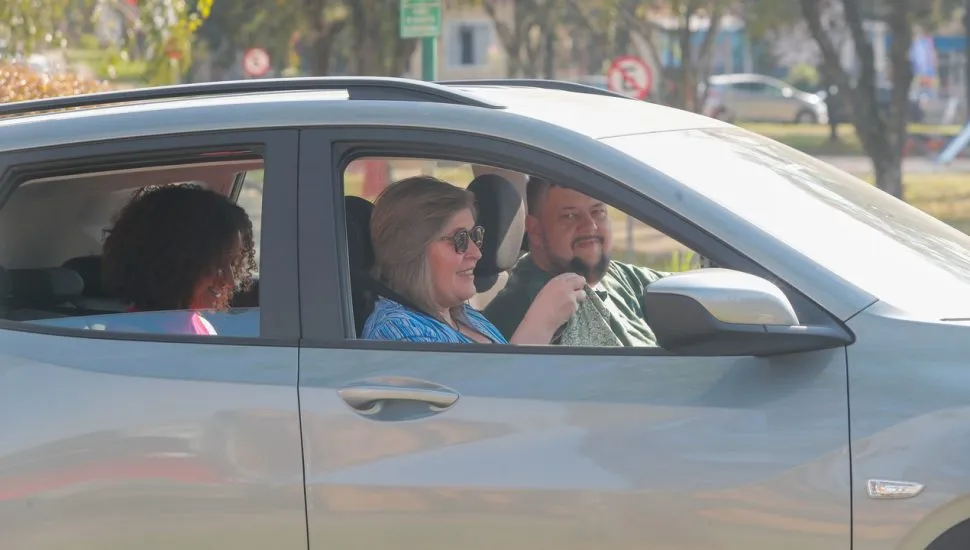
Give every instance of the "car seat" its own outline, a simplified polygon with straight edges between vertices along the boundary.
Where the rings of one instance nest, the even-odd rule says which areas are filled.
[[[369,288],[370,270],[373,266],[374,260],[374,255],[370,233],[370,218],[374,205],[364,198],[349,195],[345,199],[345,213],[347,229],[347,238],[351,279],[351,295],[356,333],[358,337],[362,334],[364,323],[372,311],[374,297]]]
[[[475,283],[478,294],[472,299],[472,306],[482,310],[503,287],[507,281],[509,270],[515,266],[522,253],[521,249],[524,238],[526,210],[522,196],[513,184],[503,177],[495,174],[484,174],[475,178],[468,186],[468,190],[475,195],[478,213],[478,224],[485,228],[485,240],[481,257],[475,269]]]

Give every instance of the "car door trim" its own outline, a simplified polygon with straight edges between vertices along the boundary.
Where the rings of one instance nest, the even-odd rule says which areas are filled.
[[[355,158],[373,156],[452,160],[498,166],[565,182],[610,204],[624,204],[629,215],[650,220],[650,225],[724,267],[738,269],[767,278],[783,288],[801,314],[807,310],[813,313],[811,322],[834,328],[853,338],[852,332],[835,316],[792,286],[726,243],[645,196],[588,167],[533,146],[492,137],[430,129],[358,127],[305,130],[301,137],[301,149],[318,160],[304,167],[317,171],[314,178],[325,183],[315,185],[312,199],[301,178],[300,209],[316,209],[319,221],[310,228],[301,224],[301,236],[309,229],[317,240],[324,231],[324,243],[308,258],[301,247],[301,280],[324,282],[329,289],[324,300],[312,294],[303,294],[303,342],[305,346],[351,348],[376,347],[374,342],[353,339],[354,331],[345,225],[342,201],[344,195],[342,174],[347,164]],[[641,348],[634,351],[596,349],[597,354],[666,355],[666,351]],[[515,347],[516,352],[562,354],[566,349],[558,346],[549,351],[533,345],[527,348]],[[319,252],[325,248],[339,253],[337,264]],[[429,344],[429,349],[459,350],[463,346]],[[324,157],[330,164],[329,170],[322,165]],[[406,350],[418,349],[415,345],[408,343]],[[491,348],[510,349],[504,346],[485,346]],[[397,343],[392,349],[402,349],[403,345]],[[480,346],[465,346],[479,351]]]

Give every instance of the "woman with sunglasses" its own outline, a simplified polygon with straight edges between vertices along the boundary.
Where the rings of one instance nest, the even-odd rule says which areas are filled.
[[[481,248],[486,237],[482,227],[475,224],[474,194],[432,177],[418,176],[393,183],[376,199],[370,226],[375,255],[374,276],[413,305],[408,307],[383,297],[377,301],[373,312],[365,322],[362,338],[437,343],[509,343],[495,326],[466,302],[475,294],[474,269],[481,256]],[[556,330],[569,319],[585,296],[583,290],[584,278],[572,273],[566,273],[552,279],[537,296],[511,339],[511,344],[549,344]]]

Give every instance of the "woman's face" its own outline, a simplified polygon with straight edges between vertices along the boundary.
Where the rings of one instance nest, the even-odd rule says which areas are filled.
[[[243,248],[242,238],[240,234],[233,246],[218,266],[215,272],[202,278],[197,284],[194,291],[191,305],[191,309],[196,310],[217,309],[226,309],[235,291],[236,282],[234,278],[234,266],[242,254]]]
[[[448,309],[462,304],[475,295],[476,291],[473,271],[481,255],[481,251],[476,244],[469,239],[468,248],[464,253],[457,253],[452,239],[447,239],[462,229],[471,231],[475,221],[470,209],[464,209],[451,218],[437,238],[430,245],[427,252],[432,286],[432,299],[441,309]]]

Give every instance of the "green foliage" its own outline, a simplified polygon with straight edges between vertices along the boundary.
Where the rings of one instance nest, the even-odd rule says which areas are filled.
[[[278,0],[221,0],[214,4],[210,15],[199,30],[198,37],[214,55],[221,55],[213,61],[223,68],[236,61],[236,52],[251,47],[258,46],[266,49],[271,58],[273,66],[293,64],[289,59],[291,38],[307,22],[306,17],[305,2]]]
[[[8,54],[16,53],[29,54],[39,50],[67,46],[66,38],[59,28],[60,22],[64,20],[67,10],[72,5],[72,0],[1,0],[0,5],[0,52]]]
[[[799,89],[807,91],[813,91],[817,89],[820,81],[819,74],[817,68],[808,64],[798,64],[791,67],[787,77],[788,83]]]
[[[40,74],[24,66],[4,63],[0,63],[0,103],[22,101],[45,98],[74,95],[109,90],[110,86],[106,83],[82,78],[70,73],[54,74]]]
[[[215,0],[195,0],[191,2],[184,0],[141,0],[139,4],[140,24],[144,45],[143,59],[146,65],[144,75],[149,85],[161,85],[179,82],[191,65],[193,46],[196,33],[210,14]],[[132,57],[131,48],[137,37],[133,32],[128,38],[128,55]]]
[[[691,270],[697,268],[700,258],[696,253],[691,250],[674,250],[663,261],[657,262],[653,268],[660,271],[671,272],[682,272]]]

